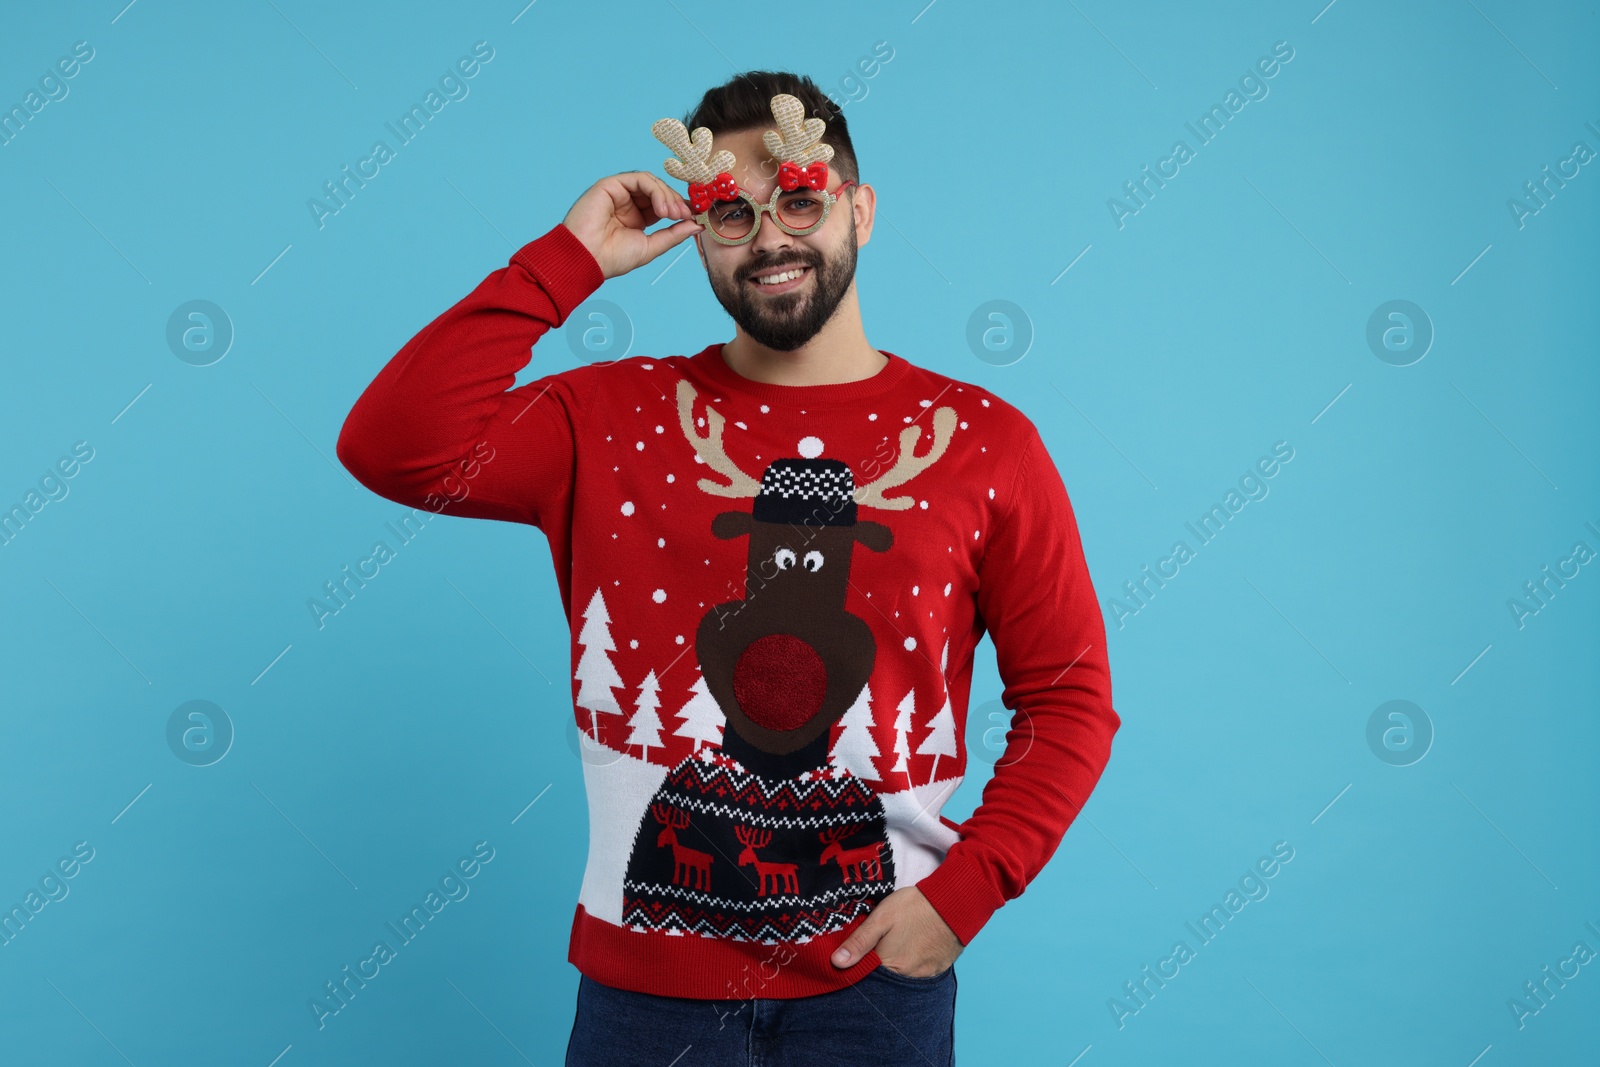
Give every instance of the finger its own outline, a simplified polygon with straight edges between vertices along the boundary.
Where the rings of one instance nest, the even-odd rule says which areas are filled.
[[[679,192],[668,185],[666,189],[668,201],[673,217],[683,219],[691,219],[694,214],[685,197]]]
[[[654,232],[645,234],[649,258],[654,259],[686,238],[691,236],[703,229],[700,224],[692,220],[684,220]]]
[[[631,179],[630,188],[637,193],[642,193],[648,196],[659,217],[668,218],[685,219],[691,217],[691,213],[680,194],[671,186],[657,175],[643,171],[627,173],[624,178]]]
[[[692,214],[682,199],[671,187],[653,175],[641,174],[645,181],[641,183],[635,194],[636,198],[642,200],[641,209],[653,213],[654,217],[651,222],[669,218],[681,220],[690,218]],[[648,203],[648,210],[643,205]]]
[[[630,195],[635,205],[643,214],[653,215],[652,222],[665,216],[661,213],[664,205],[659,191],[652,186],[641,182],[630,189]]]
[[[647,228],[666,217],[660,212],[660,206],[652,197],[640,195],[635,198],[635,207],[642,219],[640,229]]]
[[[841,967],[849,966],[873,950],[883,935],[882,923],[873,921],[880,915],[875,909],[864,919],[844,942],[836,949],[831,958],[834,964]]]
[[[687,206],[674,190],[663,182],[657,182],[657,190],[652,199],[657,214],[662,218],[685,219],[689,217]]]

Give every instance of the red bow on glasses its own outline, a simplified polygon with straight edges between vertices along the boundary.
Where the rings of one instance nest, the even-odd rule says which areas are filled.
[[[803,167],[786,160],[780,166],[778,174],[779,185],[785,191],[791,191],[802,186],[819,191],[826,188],[828,177],[827,163],[819,161]]]
[[[730,201],[738,197],[737,181],[727,172],[722,172],[710,183],[690,182],[688,190],[693,211],[700,212],[708,210],[714,200]]]

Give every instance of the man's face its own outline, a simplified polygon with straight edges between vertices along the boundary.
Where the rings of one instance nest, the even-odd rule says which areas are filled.
[[[823,227],[805,236],[790,235],[774,224],[769,213],[763,212],[756,235],[743,245],[723,245],[705,232],[696,236],[714,295],[749,338],[776,351],[793,351],[812,339],[833,315],[853,283],[857,257],[858,240],[851,185],[833,207]],[[765,205],[776,187],[778,165],[767,152],[758,129],[715,135],[715,148],[732,150],[737,161],[733,174],[741,189]],[[800,278],[774,285],[764,285],[756,279],[794,268],[804,270]],[[829,191],[836,190],[843,181],[830,164]]]

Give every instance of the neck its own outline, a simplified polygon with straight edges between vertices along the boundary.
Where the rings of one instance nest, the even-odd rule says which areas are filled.
[[[766,384],[801,386],[848,383],[874,377],[888,362],[887,357],[873,347],[865,336],[860,317],[854,283],[826,325],[807,343],[791,351],[780,351],[758,343],[740,328],[734,339],[724,344],[720,353],[726,364],[741,377]]]

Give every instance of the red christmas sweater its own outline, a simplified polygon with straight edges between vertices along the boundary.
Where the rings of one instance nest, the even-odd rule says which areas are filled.
[[[702,999],[806,996],[849,986],[881,963],[875,951],[841,970],[828,957],[880,899],[915,884],[964,945],[1043,868],[1101,776],[1120,717],[1113,711],[1104,625],[1064,483],[1029,418],[987,390],[922,368],[892,353],[875,376],[848,383],[784,387],[738,376],[714,344],[691,356],[635,357],[563,370],[514,388],[533,346],[603,284],[599,263],[563,224],[530,242],[406,344],[366,388],[343,425],[336,452],[355,477],[381,497],[439,513],[532,524],[547,536],[570,629],[573,712],[581,735],[591,837],[571,934],[568,960],[593,979],[623,989]],[[940,813],[969,768],[964,739],[974,648],[990,632],[1012,725],[976,812],[958,823]]]

